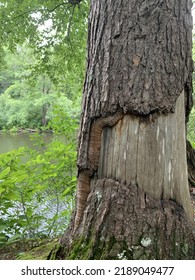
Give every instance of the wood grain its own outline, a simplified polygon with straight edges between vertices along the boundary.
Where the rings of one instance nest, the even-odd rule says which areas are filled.
[[[175,109],[175,113],[171,113],[167,115],[157,115],[155,118],[135,116],[127,114],[114,126],[110,128],[105,128],[103,132],[98,171],[98,179],[108,178],[113,179],[123,184],[129,185],[130,184],[134,185],[156,198],[161,199],[170,199],[175,201],[184,208],[189,217],[192,218],[192,209],[190,203],[188,180],[186,152],[185,121],[184,100],[184,92],[182,92],[176,103]]]

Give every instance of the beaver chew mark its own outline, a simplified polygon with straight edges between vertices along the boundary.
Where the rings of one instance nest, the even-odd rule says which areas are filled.
[[[114,115],[111,115],[107,117],[101,117],[94,121],[91,126],[90,132],[88,152],[88,162],[87,166],[89,166],[89,170],[81,170],[78,177],[77,196],[76,209],[76,213],[74,227],[74,231],[77,229],[80,224],[83,217],[84,211],[86,207],[86,204],[88,196],[90,189],[90,179],[98,168],[100,154],[101,142],[101,137],[103,129],[107,126],[111,127],[115,125],[118,121],[122,119],[124,115],[122,112],[118,112]]]

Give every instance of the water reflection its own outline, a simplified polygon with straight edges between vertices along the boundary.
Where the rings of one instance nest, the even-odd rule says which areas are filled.
[[[7,134],[0,134],[0,154],[4,153],[20,148],[20,147],[37,148],[36,145],[37,139],[36,141],[36,136],[31,133],[23,133],[11,134],[5,133]],[[47,134],[41,134],[41,136],[45,144],[46,144],[52,141],[53,135],[49,133]]]

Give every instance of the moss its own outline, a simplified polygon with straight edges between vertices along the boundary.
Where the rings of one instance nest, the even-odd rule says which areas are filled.
[[[57,256],[59,252],[61,249],[61,245],[58,241],[57,243],[54,243],[54,245],[51,249],[47,257],[47,259],[52,260],[56,260],[57,258]]]
[[[143,253],[144,255],[144,250],[141,246],[137,246],[136,248],[135,246],[135,249],[133,253],[133,259],[136,260],[142,259]]]
[[[90,241],[89,244],[86,239],[83,237],[79,237],[81,238],[76,239],[71,247],[71,248],[66,257],[66,259],[70,260],[81,259],[88,259],[89,252],[88,252],[91,246],[91,245]]]
[[[61,250],[63,250],[62,258],[70,260],[140,260],[161,259],[166,257],[158,250],[157,245],[158,244],[155,240],[151,243],[151,239],[142,236],[136,243],[130,246],[125,240],[119,241],[113,236],[108,241],[92,233],[88,238],[82,236],[78,237],[73,243],[70,248],[62,247]],[[186,241],[182,243],[184,244],[175,243],[178,253],[185,255],[189,254],[189,247]],[[170,257],[174,260],[175,255]],[[55,260],[55,253],[54,258]]]
[[[55,245],[56,245],[57,241],[51,241],[53,242],[49,242],[46,244],[41,245],[30,250],[26,252],[23,252],[19,253],[17,259],[20,260],[45,260],[49,257],[48,256]]]
[[[55,241],[49,242],[47,243],[31,249],[25,252],[20,252],[17,257],[18,260],[46,260],[51,251],[55,246],[59,246],[57,240],[53,240]]]
[[[87,239],[85,237],[81,237],[74,241],[74,242],[69,251],[64,254],[64,258],[70,260],[104,260],[108,260],[129,259],[133,259],[133,250],[128,248],[128,246],[126,242],[122,241],[118,241],[114,238],[116,237],[111,237],[108,241],[102,240],[92,235],[91,234],[91,238]],[[139,256],[144,253],[143,252],[143,248],[141,252],[139,252]],[[64,248],[65,252],[66,248]]]
[[[83,241],[82,237],[81,239],[76,240],[74,243],[70,252],[70,255],[66,258],[70,260],[78,259],[78,255],[79,257],[81,250],[82,252],[82,239]]]
[[[0,248],[0,259],[3,260],[33,260],[42,260],[47,259],[48,256],[51,252],[52,251],[59,246],[58,240],[56,239],[22,239],[24,240],[19,240],[11,243],[7,242],[5,245]]]

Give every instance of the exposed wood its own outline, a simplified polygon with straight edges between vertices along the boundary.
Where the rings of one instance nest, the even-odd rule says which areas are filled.
[[[90,181],[93,176],[95,171],[98,171],[98,178],[113,178],[122,183],[131,184],[135,185],[157,198],[164,199],[171,199],[177,201],[185,210],[189,218],[193,221],[193,212],[190,202],[185,147],[186,147],[185,128],[184,91],[178,99],[175,108],[175,113],[150,117],[140,117],[127,114],[123,117],[123,114],[119,113],[113,116],[99,119],[93,123],[89,142],[88,168],[80,171],[78,178],[77,198],[75,224],[74,229],[78,227],[82,219],[90,190]]]
[[[153,196],[160,199],[171,199],[183,206],[190,219],[193,219],[193,215],[190,200],[187,169],[186,158],[185,118],[184,103],[184,91],[176,102],[175,113],[164,115],[155,116],[150,118],[127,115],[113,127],[109,128],[104,128],[102,137],[100,157],[98,173],[98,178],[113,178],[122,183],[133,184]]]

